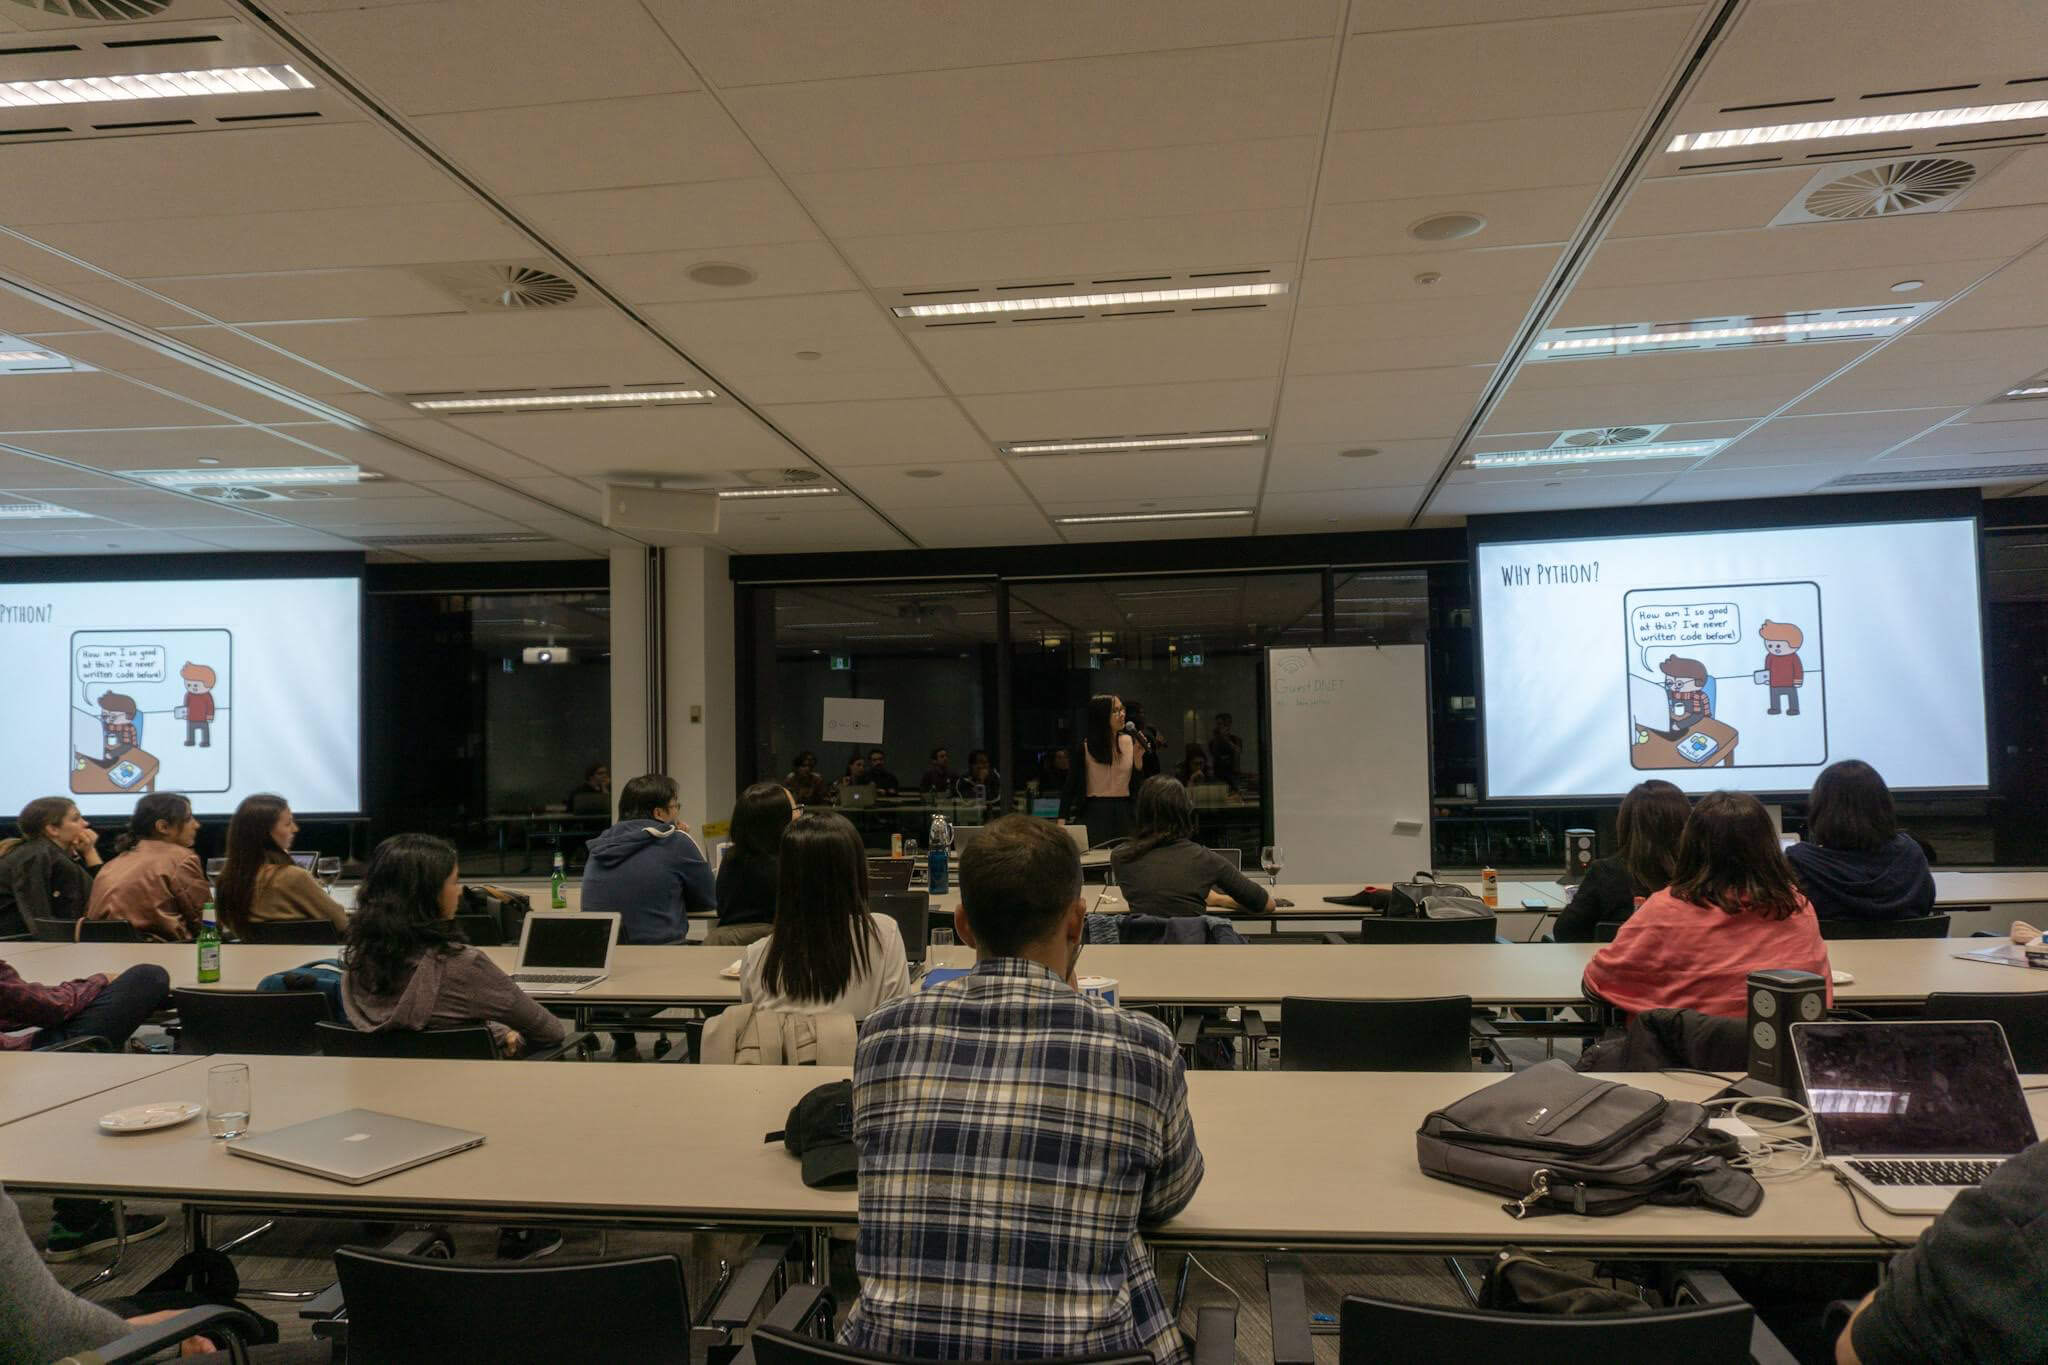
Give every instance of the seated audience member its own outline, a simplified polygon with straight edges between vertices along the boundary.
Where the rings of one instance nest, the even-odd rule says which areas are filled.
[[[619,912],[621,944],[675,944],[688,937],[688,911],[715,909],[715,883],[710,867],[688,829],[679,823],[676,782],[664,775],[648,774],[628,781],[619,796],[619,821],[590,842],[581,884],[582,910]]]
[[[828,804],[832,795],[832,786],[816,769],[817,757],[814,751],[804,750],[797,755],[792,770],[783,780],[783,784],[799,806]]]
[[[859,1157],[858,1298],[846,1319],[843,1341],[868,1350],[933,1359],[993,1359],[1145,1351],[1163,1365],[1185,1365],[1188,1355],[1138,1230],[1174,1218],[1191,1200],[1203,1175],[1179,1053],[1166,1026],[1146,1016],[1090,1001],[1075,986],[1085,917],[1079,856],[1062,830],[1045,821],[1011,815],[992,822],[962,853],[960,933],[978,957],[970,974],[883,1007],[862,1028],[853,1076],[853,1138]]]
[[[1215,718],[1208,746],[1211,772],[1216,780],[1235,787],[1239,774],[1243,749],[1243,739],[1232,731],[1233,717],[1228,713],[1219,713]]]
[[[1926,855],[1914,837],[1898,829],[1892,796],[1878,772],[1861,760],[1846,760],[1831,765],[1818,776],[1809,798],[1806,839],[1786,850],[1794,875],[1820,918],[1888,920],[1928,915],[1934,912],[1935,887]]]
[[[900,787],[900,782],[896,775],[886,767],[884,750],[880,748],[872,748],[866,756],[868,780],[874,784],[880,793],[888,795],[895,795]]]
[[[128,828],[116,841],[115,854],[95,876],[87,917],[96,920],[125,920],[146,937],[170,941],[190,941],[195,935],[211,893],[199,859],[193,848],[199,826],[187,797],[173,793],[155,793],[139,799]]]
[[[869,911],[866,852],[857,830],[842,816],[830,813],[794,821],[781,835],[777,861],[778,883],[772,933],[747,946],[740,981],[740,999],[765,1009],[817,1013],[846,1013],[863,1020],[880,1005],[907,993],[909,984],[906,949],[895,920]]]
[[[462,892],[454,845],[425,834],[400,834],[381,841],[368,862],[343,955],[342,999],[349,1021],[362,1030],[376,1032],[488,1024],[503,1056],[519,1056],[530,1043],[551,1044],[565,1037],[564,1023],[523,991],[479,949],[462,942],[450,925]]]
[[[226,857],[215,887],[214,900],[222,926],[239,937],[247,937],[251,924],[325,919],[343,934],[348,930],[348,912],[325,893],[314,876],[287,856],[298,827],[286,801],[274,794],[256,794],[242,800],[228,828]]]
[[[595,763],[587,769],[582,783],[568,794],[564,804],[573,813],[582,806],[599,804],[591,798],[604,797],[603,804],[608,807],[611,788],[611,780],[608,765],[604,763]]]
[[[29,934],[32,919],[77,920],[86,914],[94,875],[101,865],[96,832],[85,822],[74,802],[64,797],[41,797],[27,803],[17,820],[19,837],[0,842],[0,938]]]
[[[999,803],[1001,799],[1001,776],[993,767],[990,756],[986,750],[977,749],[970,752],[967,772],[955,780],[953,791],[959,799],[990,804]]]
[[[2048,1312],[2043,1312],[2042,1291],[2048,1280],[2048,1143],[2037,1143],[2003,1165],[1980,1186],[1964,1190],[1907,1251],[1891,1259],[1881,1285],[1860,1303],[1834,1346],[1837,1365],[1907,1365],[1919,1362],[2011,1362],[2048,1360]]]
[[[153,1325],[183,1310],[174,1308],[126,1317],[78,1296],[62,1286],[38,1257],[14,1200],[0,1190],[0,1360],[12,1365],[88,1356],[133,1331]],[[129,1215],[126,1220],[128,1242],[151,1235],[165,1225],[162,1216]],[[195,1336],[181,1343],[181,1356],[214,1353],[213,1343]],[[51,1259],[75,1259],[81,1252]]]
[[[1063,794],[1069,785],[1072,771],[1071,753],[1065,748],[1057,748],[1048,753],[1044,760],[1039,780],[1041,795]]]
[[[1751,970],[1779,968],[1813,971],[1828,981],[1828,1001],[1833,999],[1828,955],[1812,909],[1794,884],[1769,815],[1753,795],[1717,791],[1701,798],[1689,816],[1680,839],[1670,886],[1651,895],[1587,966],[1583,984],[1596,997],[1632,1015],[1653,1008],[1691,1009],[1728,1018],[1746,1016],[1746,976]]]
[[[1691,808],[1682,790],[1667,781],[1653,779],[1637,784],[1622,800],[1617,816],[1618,852],[1590,863],[1566,907],[1559,914],[1552,934],[1557,942],[1592,942],[1598,924],[1626,922],[1648,896],[1670,884],[1677,848]]]
[[[1165,775],[1146,779],[1136,799],[1133,836],[1111,852],[1111,860],[1116,882],[1132,912],[1166,916],[1196,916],[1213,907],[1263,911],[1273,909],[1271,892],[1253,883],[1218,852],[1194,842],[1195,818],[1189,791],[1176,779]]]
[[[1185,746],[1183,759],[1177,770],[1177,777],[1185,785],[1191,786],[1198,783],[1214,781],[1209,772],[1207,753],[1201,745],[1190,742]]]
[[[705,943],[715,945],[745,945],[767,936],[772,928],[776,909],[779,874],[778,854],[781,837],[797,815],[795,804],[786,789],[775,783],[756,783],[743,791],[732,813],[729,826],[731,843],[719,864],[716,882],[718,923],[707,932]]]
[[[920,786],[927,791],[950,792],[956,776],[949,769],[949,751],[945,746],[938,746],[931,751],[930,761],[920,780]]]
[[[848,759],[842,776],[835,785],[834,798],[835,803],[843,803],[845,799],[844,792],[851,787],[864,787],[872,785],[868,772],[865,755],[856,754]]]

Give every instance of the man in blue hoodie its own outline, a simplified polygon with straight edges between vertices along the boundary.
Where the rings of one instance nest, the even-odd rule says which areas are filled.
[[[677,822],[677,787],[672,778],[652,773],[627,782],[619,799],[619,820],[588,844],[588,860],[581,878],[582,909],[620,913],[620,941],[625,944],[675,944],[686,939],[689,910],[715,910],[715,885],[712,871],[687,828]]]

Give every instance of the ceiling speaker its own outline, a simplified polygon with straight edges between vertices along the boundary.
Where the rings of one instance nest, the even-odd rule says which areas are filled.
[[[607,485],[605,492],[603,523],[606,527],[628,533],[652,533],[661,535],[714,536],[719,528],[719,500],[715,494],[687,492],[622,485]]]

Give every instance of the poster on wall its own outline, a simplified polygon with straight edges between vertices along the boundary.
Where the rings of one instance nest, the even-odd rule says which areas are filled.
[[[878,744],[883,741],[883,726],[884,700],[863,698],[824,698],[823,703],[823,742],[830,743]]]

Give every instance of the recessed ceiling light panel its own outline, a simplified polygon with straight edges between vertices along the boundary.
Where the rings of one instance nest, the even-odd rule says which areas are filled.
[[[268,93],[313,89],[313,84],[288,64],[230,67],[155,73],[117,74],[36,80],[0,81],[0,106],[21,108],[207,96]]]
[[[1667,153],[1693,152],[1806,141],[1839,139],[2036,120],[2048,118],[2048,101],[2036,100],[1760,126],[1676,135],[1667,146]]]
[[[225,474],[220,468],[169,469],[136,471],[128,477],[165,488],[185,488],[229,482],[245,486],[346,485],[381,477],[352,465],[330,465],[301,467],[265,467],[237,469]]]
[[[1121,452],[1249,445],[1263,442],[1268,438],[1265,431],[1227,431],[1119,437],[1107,437],[1006,443],[1000,447],[1006,453],[1016,456]]]
[[[1713,455],[1729,443],[1726,439],[1704,441],[1655,443],[1635,446],[1598,447],[1487,452],[1473,454],[1462,461],[1464,467],[1478,469],[1520,467],[1549,467],[1611,462],[1682,458],[1702,458]]]
[[[838,495],[842,490],[834,485],[805,485],[803,486],[720,490],[717,495],[722,500]]]
[[[944,318],[1070,310],[1088,310],[1226,300],[1256,300],[1285,294],[1290,286],[1277,280],[1249,283],[1157,289],[1119,289],[1029,297],[1004,297],[894,306],[893,311],[900,318]]]
[[[1709,350],[1751,346],[1866,339],[1895,335],[1938,304],[1930,303],[1898,303],[1884,306],[1813,310],[1787,314],[1698,319],[1672,323],[1646,322],[1597,327],[1551,328],[1542,332],[1526,358],[1531,361],[1567,360],[1680,350]]]
[[[68,357],[17,337],[0,334],[0,375],[17,374],[60,373],[89,370]]]
[[[21,502],[17,503],[0,503],[0,519],[90,519],[91,514],[71,508],[43,502]]]
[[[1055,517],[1051,520],[1058,525],[1071,525],[1245,518],[1253,515],[1253,510],[1248,508],[1210,510],[1077,515]]]
[[[717,391],[707,388],[651,388],[578,392],[513,394],[457,397],[418,398],[410,402],[416,410],[439,413],[509,412],[617,406],[682,404],[711,402],[718,397]]]

